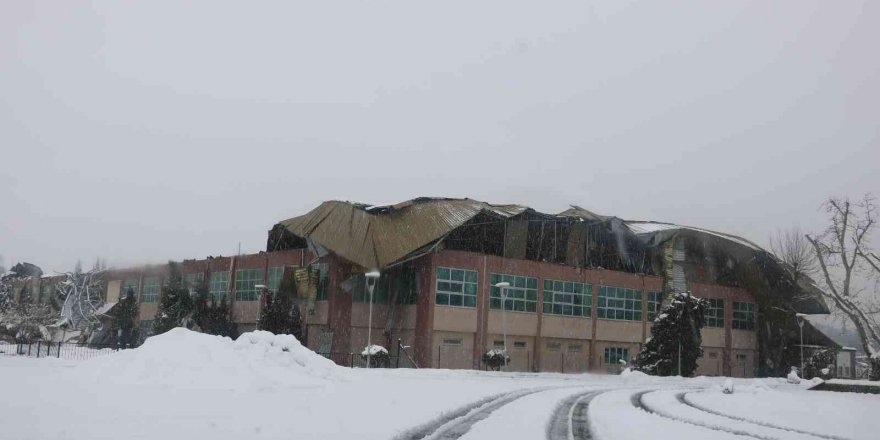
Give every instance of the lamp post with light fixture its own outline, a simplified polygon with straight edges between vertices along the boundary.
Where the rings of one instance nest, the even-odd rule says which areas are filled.
[[[800,329],[800,355],[801,365],[800,376],[804,378],[804,356],[803,333],[804,321],[807,315],[802,313],[796,313],[797,322]]]
[[[259,324],[263,308],[265,305],[265,297],[267,286],[262,284],[258,284],[253,287],[259,290],[260,294],[260,306],[259,306],[255,324],[255,328],[260,331]]]
[[[505,362],[505,366],[508,358],[507,343],[506,318],[506,308],[507,288],[509,288],[510,284],[509,282],[499,282],[494,285],[500,289],[501,302],[502,312],[502,320],[503,344],[503,353]]]
[[[366,368],[370,369],[372,350],[372,342],[371,338],[372,322],[373,296],[373,291],[378,280],[381,275],[379,271],[372,271],[365,274],[365,283],[369,293],[368,332],[368,341],[366,349],[367,351],[367,364]]]

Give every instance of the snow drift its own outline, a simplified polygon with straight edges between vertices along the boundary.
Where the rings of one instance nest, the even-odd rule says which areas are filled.
[[[224,389],[245,391],[281,387],[308,387],[321,386],[342,376],[345,370],[305,347],[292,335],[277,335],[264,331],[246,332],[234,341],[225,337],[199,333],[182,328],[175,328],[163,334],[151,337],[139,348],[122,351],[107,357],[89,360],[78,366],[75,371],[94,383],[121,385],[141,385],[193,389]]]

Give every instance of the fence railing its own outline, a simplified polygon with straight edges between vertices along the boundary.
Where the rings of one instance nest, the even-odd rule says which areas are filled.
[[[397,348],[392,355],[386,357],[382,356],[372,356],[369,360],[369,368],[419,368],[404,346],[399,339]],[[338,365],[353,368],[368,368],[368,358],[362,354],[356,353],[330,352],[332,353],[320,353],[325,357],[331,360]]]
[[[117,345],[39,341],[29,342],[10,343],[0,342],[0,355],[11,355],[33,357],[37,358],[44,357],[52,357],[71,360],[83,360],[101,356],[105,356],[126,348]]]

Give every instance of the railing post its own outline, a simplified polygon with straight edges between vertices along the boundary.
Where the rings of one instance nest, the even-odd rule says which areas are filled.
[[[438,346],[438,356],[437,361],[438,359],[437,368],[439,368],[437,369],[442,368],[441,361],[441,347],[443,346]]]
[[[37,359],[38,358],[39,358],[41,350],[41,341],[38,341]]]
[[[564,373],[565,367],[565,353],[563,350],[561,353],[561,372]]]
[[[57,358],[60,358],[60,355],[62,347],[62,343],[60,340],[58,343],[57,354]]]
[[[30,342],[28,342],[28,351],[27,356],[30,357],[31,353],[31,349],[32,343]]]
[[[395,368],[399,368],[400,358],[401,344],[401,340],[399,337],[397,340],[397,355],[396,364]]]

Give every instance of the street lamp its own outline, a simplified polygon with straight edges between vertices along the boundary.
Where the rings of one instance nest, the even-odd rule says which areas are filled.
[[[804,378],[804,356],[803,333],[804,321],[807,315],[800,313],[796,313],[797,322],[800,329],[800,360],[801,365],[800,376]]]
[[[503,352],[505,363],[506,365],[508,359],[506,331],[506,305],[507,291],[506,289],[510,286],[510,282],[499,282],[494,285],[500,289],[501,302],[502,312],[502,320],[503,344]]]
[[[371,361],[372,347],[371,335],[372,325],[373,292],[376,284],[380,276],[380,272],[375,270],[365,273],[366,286],[369,292],[369,305],[368,328],[367,358],[367,364],[366,368],[370,368]]]
[[[259,290],[261,295],[260,300],[260,306],[259,306],[256,320],[255,324],[255,328],[259,331],[259,323],[264,303],[265,298],[264,297],[267,286],[262,284],[258,284],[253,287]]]

